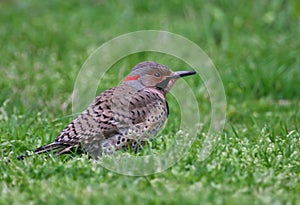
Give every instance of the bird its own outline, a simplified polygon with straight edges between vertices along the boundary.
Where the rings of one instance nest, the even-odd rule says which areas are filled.
[[[137,149],[139,145],[148,140],[152,140],[164,126],[169,114],[168,104],[166,100],[166,95],[178,79],[182,77],[196,74],[196,71],[171,71],[167,66],[151,61],[146,61],[137,64],[118,86],[108,89],[99,94],[88,107],[64,128],[53,142],[40,147],[33,151],[34,154],[40,154],[54,150],[55,155],[61,155],[66,153],[70,153],[73,149],[83,148],[85,152],[94,156],[101,157],[103,153],[110,154],[123,148]],[[18,156],[18,159],[24,159],[25,155],[25,154]]]

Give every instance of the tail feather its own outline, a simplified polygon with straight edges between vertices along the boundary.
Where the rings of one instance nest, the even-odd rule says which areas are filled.
[[[55,141],[51,143],[40,147],[35,150],[34,153],[35,154],[41,154],[45,152],[52,151],[50,150],[55,150],[60,148],[62,149],[66,149],[64,148],[68,145],[64,144]],[[28,155],[22,154],[17,157],[17,159],[22,160],[26,157],[32,155]]]
[[[65,147],[66,145],[59,142],[55,142],[55,141],[51,143],[40,147],[35,150],[34,153],[37,154],[41,154],[45,152],[50,152],[48,151],[59,149],[57,148]]]
[[[82,151],[79,147],[79,145],[73,145],[71,146],[63,147],[59,149],[56,153],[56,155],[60,155],[72,152],[73,151],[77,153],[81,153]]]

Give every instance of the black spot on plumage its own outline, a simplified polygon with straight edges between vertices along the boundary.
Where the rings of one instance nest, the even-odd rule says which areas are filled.
[[[127,104],[123,104],[125,103],[121,100],[119,102],[122,106],[123,107],[127,106]]]
[[[145,94],[149,100],[150,96],[150,93],[146,92],[146,94]]]
[[[108,122],[110,121],[102,121],[101,124],[106,124],[104,125],[112,124]]]
[[[140,102],[141,101],[138,97],[134,97],[134,99],[136,102]]]
[[[167,101],[166,100],[166,105],[167,117],[169,114],[169,106]]]
[[[109,118],[111,117],[104,114],[102,114],[103,118]]]
[[[88,120],[88,116],[86,115],[82,115],[81,118],[82,119],[87,122]]]
[[[97,100],[95,103],[95,105],[96,107],[100,105],[102,105],[103,101],[101,100]]]
[[[101,105],[96,108],[98,109],[97,112],[100,112],[101,113],[104,109],[102,105]]]

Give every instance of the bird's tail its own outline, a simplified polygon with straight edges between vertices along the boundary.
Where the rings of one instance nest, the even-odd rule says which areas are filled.
[[[54,142],[51,143],[40,147],[35,150],[34,149],[34,154],[42,154],[42,153],[58,149],[64,147],[65,149],[65,145],[59,142],[54,141]],[[30,155],[22,154],[17,157],[17,159],[21,160],[28,156],[32,156]]]
[[[35,150],[34,153],[37,154],[42,154],[42,153],[58,149],[58,148],[65,147],[65,145],[59,142],[54,141],[54,142],[51,143],[40,147]]]

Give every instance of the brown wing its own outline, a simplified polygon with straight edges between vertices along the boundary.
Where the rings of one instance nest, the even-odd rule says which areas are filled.
[[[76,118],[67,126],[63,129],[54,142],[36,149],[35,152],[39,154],[45,152],[56,149],[60,149],[56,154],[62,154],[68,152],[72,149],[78,147],[85,139],[90,141],[94,139],[100,140],[103,139],[108,138],[116,133],[117,133],[117,128],[113,122],[113,114],[110,109],[111,103],[111,98],[115,89],[114,87],[103,92],[98,96],[96,98],[91,105]]]

